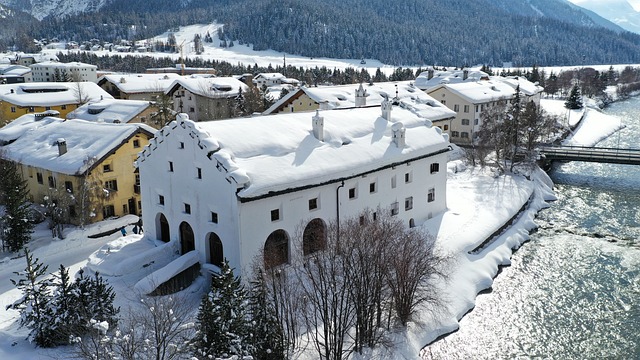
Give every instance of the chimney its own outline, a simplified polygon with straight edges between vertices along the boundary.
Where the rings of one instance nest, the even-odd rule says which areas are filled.
[[[319,111],[317,110],[316,109],[316,113],[312,118],[312,125],[313,133],[314,137],[320,141],[324,141],[324,119],[323,117],[319,115]]]
[[[464,69],[463,72],[463,80],[467,80],[469,73],[468,69]]]
[[[360,85],[358,89],[356,90],[355,95],[355,106],[357,107],[361,107],[366,106],[366,98],[368,95],[365,89],[363,87],[361,82]]]
[[[389,121],[391,120],[391,116],[392,104],[389,100],[387,96],[385,96],[385,97],[381,104],[382,117],[386,120]]]
[[[398,148],[404,148],[405,146],[405,134],[406,130],[402,123],[398,122],[393,124],[391,128],[392,130],[392,139],[393,143],[395,143]]]
[[[428,80],[431,80],[434,76],[434,71],[435,73],[434,69],[429,69],[427,73],[428,73]]]
[[[59,156],[64,155],[66,152],[67,154],[67,147],[66,140],[63,138],[59,138],[57,141],[58,150],[59,152]]]

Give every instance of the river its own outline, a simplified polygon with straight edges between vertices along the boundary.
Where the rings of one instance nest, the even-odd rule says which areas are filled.
[[[533,358],[558,359],[640,359],[640,166],[572,162],[554,165],[550,175],[554,182],[558,200],[538,215],[537,222],[539,229],[513,256],[511,266],[504,268],[496,278],[491,290],[478,296],[475,308],[460,321],[460,330],[430,345],[423,350],[425,359],[524,359]],[[605,112],[622,118],[626,128],[597,145],[609,147],[640,148],[640,97],[612,104]]]

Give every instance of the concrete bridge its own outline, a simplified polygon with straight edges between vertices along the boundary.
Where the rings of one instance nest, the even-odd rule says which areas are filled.
[[[615,148],[593,147],[569,146],[545,146],[540,149],[540,152],[543,157],[542,161],[549,163],[555,161],[574,161],[591,162],[636,165],[640,165],[640,149],[625,149]]]

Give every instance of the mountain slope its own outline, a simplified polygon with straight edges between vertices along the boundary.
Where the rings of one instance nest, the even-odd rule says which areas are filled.
[[[2,4],[27,13],[40,20],[48,16],[53,16],[60,17],[68,15],[73,15],[81,13],[95,12],[105,5],[108,0],[0,0],[0,4]]]
[[[636,33],[640,33],[640,13],[633,8],[627,0],[610,0],[606,2],[599,0],[575,0],[574,3],[581,7],[592,11],[598,14],[628,31]]]

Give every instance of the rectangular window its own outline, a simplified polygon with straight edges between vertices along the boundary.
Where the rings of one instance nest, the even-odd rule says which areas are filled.
[[[375,193],[376,191],[376,182],[371,182],[373,183],[370,183],[369,187],[370,193]]]
[[[195,108],[194,107],[190,107],[189,112],[194,113],[195,112]]]
[[[184,203],[184,212],[187,214],[191,214],[191,208],[190,204]]]
[[[111,168],[111,164],[104,164],[103,167],[103,172],[109,172],[113,171],[112,166]]]
[[[49,188],[56,188],[56,182],[54,177],[53,176],[49,176],[48,178],[48,182]]]
[[[272,223],[274,221],[280,220],[280,210],[278,209],[273,209],[275,210],[271,210],[270,214]]]
[[[392,190],[394,188],[396,188],[396,175],[393,175],[391,179],[391,186]]]
[[[413,206],[413,197],[409,197],[405,198],[405,211],[411,210]]]
[[[134,148],[138,148],[140,147],[140,143],[139,140],[135,139],[134,141],[133,139],[133,146]]]
[[[459,132],[457,131],[452,131],[451,133],[452,137],[459,137]]]
[[[159,196],[158,200],[160,205],[165,205],[165,199],[163,195],[159,195]]]
[[[348,193],[349,199],[353,199],[356,198],[356,188],[354,187],[355,188],[350,188],[348,191]]]
[[[179,144],[179,148],[182,149],[186,148],[185,147],[185,146],[184,142],[180,142]]]
[[[16,111],[16,107],[12,106],[11,109],[11,113],[15,113]]]
[[[123,204],[123,214],[127,214],[128,213],[127,204]]]
[[[118,191],[117,180],[115,179],[111,180],[109,180],[105,182],[104,188],[110,191]]]
[[[462,125],[469,125],[470,123],[469,119],[462,119]]]
[[[449,125],[444,125],[444,129],[445,131],[449,130]]]
[[[65,188],[68,193],[73,194],[73,183],[70,181],[65,181]]]
[[[171,161],[169,161],[169,172],[173,172],[174,170],[173,166],[173,162]]]
[[[439,163],[432,163],[430,166],[430,172],[431,174],[439,172]]]
[[[314,210],[318,208],[318,200],[317,198],[313,198],[308,200],[308,206],[309,210]]]
[[[464,112],[467,113],[469,112],[469,105],[464,105]]]
[[[197,170],[197,177],[198,179],[202,179],[202,169],[198,167],[196,168]]]
[[[51,110],[51,107],[49,106],[45,106],[45,111],[47,111]]]
[[[61,105],[61,110],[66,110],[66,105]]]
[[[478,105],[475,105],[475,112],[478,112]]]
[[[28,112],[35,112],[35,108],[33,106],[29,106],[31,107],[28,107]]]
[[[215,212],[211,212],[211,222],[217,224],[218,222],[218,214]]]
[[[399,211],[399,205],[397,201],[391,204],[391,215],[393,216],[398,215]]]
[[[412,172],[409,172],[405,173],[404,180],[405,178],[405,183],[411,183],[412,181]]]
[[[474,125],[478,125],[479,123],[479,119],[474,119]]]
[[[453,110],[457,112],[459,111],[459,104],[455,104],[454,107],[454,109]]]
[[[461,132],[461,138],[463,138],[468,139],[469,137],[469,133],[467,132]]]
[[[446,100],[442,100],[441,103],[444,105],[446,105]]]
[[[430,202],[436,201],[435,200],[435,190],[436,189],[432,188],[428,190],[428,194],[427,201]]]
[[[115,207],[112,205],[105,205],[103,208],[103,218],[107,218],[115,216]]]
[[[43,184],[43,174],[39,172],[36,173],[37,181],[39,184]]]

